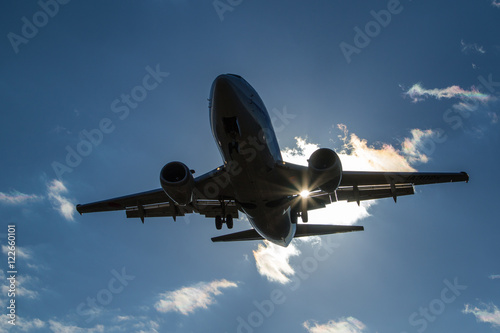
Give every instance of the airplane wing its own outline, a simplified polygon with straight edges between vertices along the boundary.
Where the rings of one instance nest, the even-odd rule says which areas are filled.
[[[75,207],[80,214],[87,213],[109,211],[125,210],[127,218],[139,218],[144,222],[144,217],[156,217],[167,216],[175,218],[190,213],[197,213],[209,217],[231,214],[235,219],[238,218],[238,211],[233,199],[233,192],[230,185],[227,181],[228,177],[225,168],[221,166],[199,177],[195,178],[195,192],[193,202],[184,206],[178,205],[170,200],[170,199],[161,188],[153,190],[91,203],[87,204],[80,204]],[[222,206],[218,196],[224,197],[224,209]]]
[[[396,201],[397,197],[414,194],[414,186],[418,185],[453,182],[468,182],[469,178],[468,174],[464,172],[452,173],[412,172],[381,172],[359,171],[343,171],[341,182],[336,191],[332,192],[326,192],[319,189],[311,189],[312,192],[307,200],[307,210],[323,208],[328,204],[339,201],[357,202],[359,206],[360,201],[387,198],[392,198]],[[307,184],[307,167],[284,162],[279,168],[284,182],[299,184]],[[289,186],[286,189],[295,191],[296,196],[298,192],[297,187]],[[297,196],[296,200],[299,201],[301,197]]]
[[[345,200],[349,202],[355,201],[359,204],[360,201],[392,197],[396,202],[398,196],[409,195],[414,194],[414,185],[434,184],[438,183],[459,182],[468,182],[469,178],[468,174],[464,172],[454,173],[411,172],[371,172],[349,171],[342,172],[342,180],[336,192],[336,200]]]

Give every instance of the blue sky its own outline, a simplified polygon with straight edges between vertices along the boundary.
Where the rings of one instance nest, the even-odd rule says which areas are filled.
[[[245,0],[195,1],[173,0],[97,2],[42,0],[38,2],[3,1],[0,7],[1,54],[0,81],[2,102],[0,204],[2,257],[0,266],[2,319],[0,331],[67,332],[274,332],[496,332],[500,329],[498,192],[500,76],[500,4],[498,0],[388,1],[251,1]],[[212,81],[220,73],[239,73],[259,92],[270,113],[285,160],[303,163],[317,147],[331,147],[340,154],[345,170],[468,171],[471,183],[419,186],[414,196],[361,204],[337,204],[310,216],[310,222],[365,225],[363,232],[294,241],[286,250],[263,242],[213,244],[209,238],[219,234],[212,220],[199,217],[147,219],[145,225],[118,212],[78,216],[73,205],[158,188],[161,167],[177,159],[201,174],[222,164],[209,127],[207,99]],[[7,225],[16,225],[17,266],[16,327],[8,323]],[[249,229],[248,221],[235,221],[235,230]]]

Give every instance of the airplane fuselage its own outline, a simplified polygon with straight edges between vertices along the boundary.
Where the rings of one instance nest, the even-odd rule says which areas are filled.
[[[237,171],[231,173],[229,180],[235,192],[235,200],[238,208],[244,212],[252,225],[262,237],[280,245],[287,246],[293,238],[296,230],[296,225],[292,223],[290,202],[275,194],[279,192],[278,185],[279,173],[276,169],[277,164],[283,163],[279,147],[269,115],[261,99],[255,90],[242,78],[236,75],[226,74],[217,77],[213,83],[210,95],[210,117],[212,132],[223,159],[225,166],[231,165],[232,169]]]

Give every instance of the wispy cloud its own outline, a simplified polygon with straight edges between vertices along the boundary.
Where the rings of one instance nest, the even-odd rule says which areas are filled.
[[[465,305],[465,309],[462,312],[466,314],[473,314],[479,322],[490,323],[492,326],[497,328],[500,327],[500,311],[497,306],[491,303],[490,305],[484,304],[482,309],[478,307],[473,307],[468,304]]]
[[[295,245],[295,240],[287,247],[282,247],[267,241],[258,244],[258,248],[253,253],[256,263],[258,271],[261,275],[266,277],[269,281],[276,282],[283,284],[290,282],[289,276],[296,274],[294,270],[290,265],[289,261],[292,256],[297,256],[301,253]]]
[[[32,332],[33,330],[37,330],[45,327],[45,322],[37,318],[29,320],[23,317],[17,316],[16,319],[16,331],[28,332]],[[6,314],[0,317],[0,332],[9,332],[13,326],[7,322],[11,319],[9,318]]]
[[[67,187],[60,181],[55,179],[46,184],[47,191],[46,195],[25,194],[18,191],[14,190],[9,193],[0,192],[0,203],[12,205],[16,205],[25,204],[29,202],[33,202],[48,198],[55,209],[67,220],[73,221],[75,209],[73,203],[71,203],[69,199],[63,195],[68,192]]]
[[[492,124],[497,124],[499,119],[498,114],[495,112],[489,112],[488,115],[490,118],[491,125]]]
[[[438,135],[436,132],[430,129],[426,130],[415,129],[411,130],[412,138],[405,138],[403,142],[401,151],[404,156],[405,154],[406,160],[410,163],[426,163],[429,161],[429,157],[423,152],[427,149],[424,145]]]
[[[25,247],[16,246],[16,256],[25,259],[31,259],[32,257],[32,253],[29,249],[23,248]],[[8,246],[6,245],[2,245],[2,251],[5,255],[6,254],[9,252]]]
[[[37,195],[31,194],[26,194],[13,190],[8,194],[1,192],[0,193],[0,203],[15,205],[22,204],[26,203],[26,202],[42,200],[40,199],[44,198]]]
[[[75,210],[74,208],[74,204],[72,203],[65,197],[61,194],[67,193],[68,191],[64,184],[58,180],[52,180],[47,186],[48,193],[48,197],[54,207],[66,220],[73,221],[74,219],[74,214]]]
[[[434,89],[424,89],[420,83],[415,84],[407,91],[404,94],[408,96],[415,102],[419,102],[424,100],[428,97],[433,97],[437,99],[441,99],[444,98],[449,99],[454,98],[459,99],[465,101],[476,101],[485,103],[495,99],[493,96],[479,92],[474,86],[470,90],[466,90],[456,85],[441,89],[436,88]]]
[[[497,275],[499,274],[494,275],[493,274],[488,277],[493,280],[496,279],[500,279],[500,275]]]
[[[337,321],[331,320],[325,324],[319,324],[315,322],[312,323],[309,321],[304,322],[303,325],[309,333],[360,333],[364,331],[366,327],[362,322],[357,319],[353,317],[349,317],[345,318],[341,318]]]
[[[95,327],[91,328],[83,328],[69,324],[64,323],[60,321],[53,320],[49,320],[49,324],[50,330],[54,333],[91,333],[104,332],[106,331],[104,326],[102,325],[96,325]]]
[[[461,40],[461,50],[463,53],[476,52],[482,54],[486,53],[486,52],[483,46],[480,46],[476,43],[471,43],[469,44],[467,43],[463,40]]]
[[[24,274],[16,277],[16,296],[26,297],[32,299],[37,299],[39,296],[38,292],[29,288],[25,285],[32,286],[37,279],[29,275]],[[9,285],[6,283],[2,285],[0,289],[3,295],[8,295]],[[5,275],[4,271],[0,269],[0,279],[1,277],[3,282],[9,275]]]
[[[492,4],[491,2],[492,6],[493,6],[497,8],[500,8],[500,0],[492,0]]]
[[[160,312],[178,312],[187,315],[199,308],[207,309],[209,305],[213,304],[215,301],[213,296],[222,294],[221,293],[220,289],[237,287],[236,283],[224,279],[220,280],[216,280],[208,283],[206,282],[201,282],[191,286],[186,287],[173,291],[168,291],[159,295],[160,300],[155,305],[156,310]]]

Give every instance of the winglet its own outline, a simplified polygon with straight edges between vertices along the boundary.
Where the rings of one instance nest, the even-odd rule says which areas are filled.
[[[79,204],[77,204],[76,207],[77,212],[81,215],[82,215],[82,212],[80,210],[81,205]]]
[[[465,177],[465,182],[468,183],[469,181],[469,175],[465,172],[462,171],[461,174],[463,174]]]

